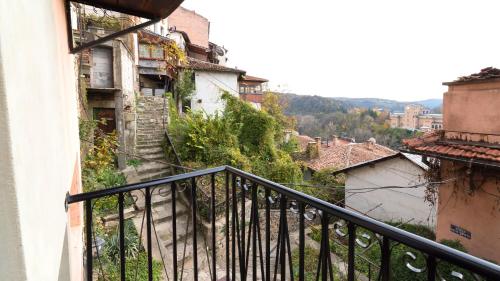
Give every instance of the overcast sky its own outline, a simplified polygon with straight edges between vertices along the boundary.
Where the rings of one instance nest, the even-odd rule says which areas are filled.
[[[365,0],[311,0],[307,1],[287,0],[185,0],[183,6],[208,18],[211,23],[210,40],[229,49],[229,65],[246,70],[248,74],[269,79],[271,88],[280,89],[299,94],[314,94],[323,96],[374,97],[409,101],[441,97],[446,88],[440,83],[453,80],[459,76],[474,73],[487,66],[500,67],[500,42],[499,23],[500,1],[472,0],[468,1],[420,0],[409,1]]]

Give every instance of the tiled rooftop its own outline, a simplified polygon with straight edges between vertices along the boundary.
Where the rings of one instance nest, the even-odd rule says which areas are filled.
[[[195,70],[213,71],[216,72],[230,72],[243,74],[246,72],[243,70],[226,67],[221,65],[215,64],[197,59],[190,57],[187,58],[189,64],[183,67]]]
[[[459,77],[458,79],[452,82],[448,82],[442,83],[445,85],[449,85],[457,83],[459,84],[465,82],[474,82],[487,80],[492,79],[496,79],[500,78],[500,69],[495,68],[491,67],[489,67],[482,69],[479,73],[475,73],[470,75],[464,76]]]
[[[340,169],[360,163],[396,154],[397,152],[387,147],[375,143],[371,144],[369,142],[359,143],[352,143],[341,139],[337,139],[336,143],[329,141],[328,145],[324,142],[321,144],[318,157],[316,158],[304,160],[304,162],[310,169],[318,171],[327,168],[333,168]],[[304,151],[309,141],[314,141],[314,139],[304,136],[300,136],[302,140],[298,139]],[[307,138],[312,139],[306,142]]]
[[[500,162],[500,146],[493,145],[488,143],[459,141],[457,140],[448,140],[443,137],[442,130],[425,134],[421,137],[404,140],[403,143],[408,149],[415,152],[425,154],[429,154],[468,159],[473,159]]]

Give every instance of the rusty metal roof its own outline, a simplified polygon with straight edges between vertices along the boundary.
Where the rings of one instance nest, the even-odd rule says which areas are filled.
[[[75,0],[71,2],[76,2],[84,4],[102,8],[119,12],[140,17],[151,19],[156,19],[165,18],[170,15],[173,11],[179,7],[183,0]]]

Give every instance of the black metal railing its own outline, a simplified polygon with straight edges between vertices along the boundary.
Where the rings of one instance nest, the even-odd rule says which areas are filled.
[[[147,280],[155,279],[153,252],[155,226],[152,211],[152,195],[158,187],[167,188],[171,197],[170,204],[172,224],[171,250],[164,255],[172,258],[168,266],[163,259],[164,272],[161,277],[167,280],[199,280],[200,275],[204,275],[203,280],[323,280],[394,280],[394,265],[401,264],[415,277],[407,280],[465,280],[469,278],[477,280],[500,280],[500,267],[491,263],[432,241],[299,192],[246,172],[227,166],[186,173],[152,181],[68,196],[66,204],[85,203],[85,264],[87,280],[107,280],[104,272],[96,273],[95,262],[100,257],[94,229],[97,223],[93,211],[94,204],[103,198],[117,197],[119,243],[119,280],[143,280],[127,276],[127,261],[124,205],[128,196],[135,192],[141,192],[144,196],[144,213],[146,224],[144,250],[147,254]],[[179,267],[177,213],[181,197],[188,201],[189,219],[184,222],[192,225],[191,240],[191,275],[184,274],[184,263]],[[355,265],[362,261],[356,257],[362,249],[370,248],[374,242],[380,250],[376,276],[365,273]],[[198,191],[200,187],[211,194],[209,215],[206,219],[198,213]],[[408,250],[402,263],[393,259],[392,248],[403,244]],[[331,240],[336,238],[343,240],[346,252],[344,257],[339,257],[339,253],[333,253]],[[206,262],[202,266],[199,262],[203,241],[198,240],[200,231],[210,236],[205,242]],[[306,249],[315,245],[320,249],[313,257],[307,256]],[[321,238],[314,240],[307,231],[316,227]],[[218,216],[215,211],[221,201],[225,206],[224,211]],[[446,272],[440,272],[441,264],[448,265]],[[415,265],[418,255],[421,259],[420,266]],[[143,236],[143,223],[139,234]],[[313,260],[314,270],[309,269]],[[347,270],[341,271],[342,263]],[[365,234],[358,234],[361,229]]]

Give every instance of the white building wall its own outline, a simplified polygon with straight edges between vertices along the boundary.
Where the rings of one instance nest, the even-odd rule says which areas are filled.
[[[225,105],[221,97],[224,90],[236,97],[240,97],[237,91],[238,87],[238,73],[221,72],[217,72],[195,71],[195,86],[196,88],[191,101],[191,107],[193,111],[197,110],[205,112],[207,114],[211,115],[224,110]]]
[[[388,186],[412,186],[426,181],[423,176],[424,170],[407,159],[395,158],[374,164],[374,166],[369,165],[348,171],[346,178],[346,207],[362,213],[368,212],[367,215],[381,221],[401,221],[405,222],[414,219],[409,223],[426,225],[432,228],[435,228],[435,209],[429,206],[429,203],[424,201],[425,190],[425,186],[417,188],[391,189],[380,189],[364,193],[355,194],[351,196],[351,192],[356,192],[356,188],[364,188]],[[359,190],[359,192],[367,190]]]
[[[71,227],[64,205],[65,196],[72,186],[80,186],[78,119],[74,56],[69,54],[63,0],[19,0],[15,1],[0,1],[0,178],[2,182],[0,186],[0,280],[34,280],[38,281],[71,280],[82,279],[82,246],[81,227],[76,223]],[[76,212],[74,218],[82,220]]]

